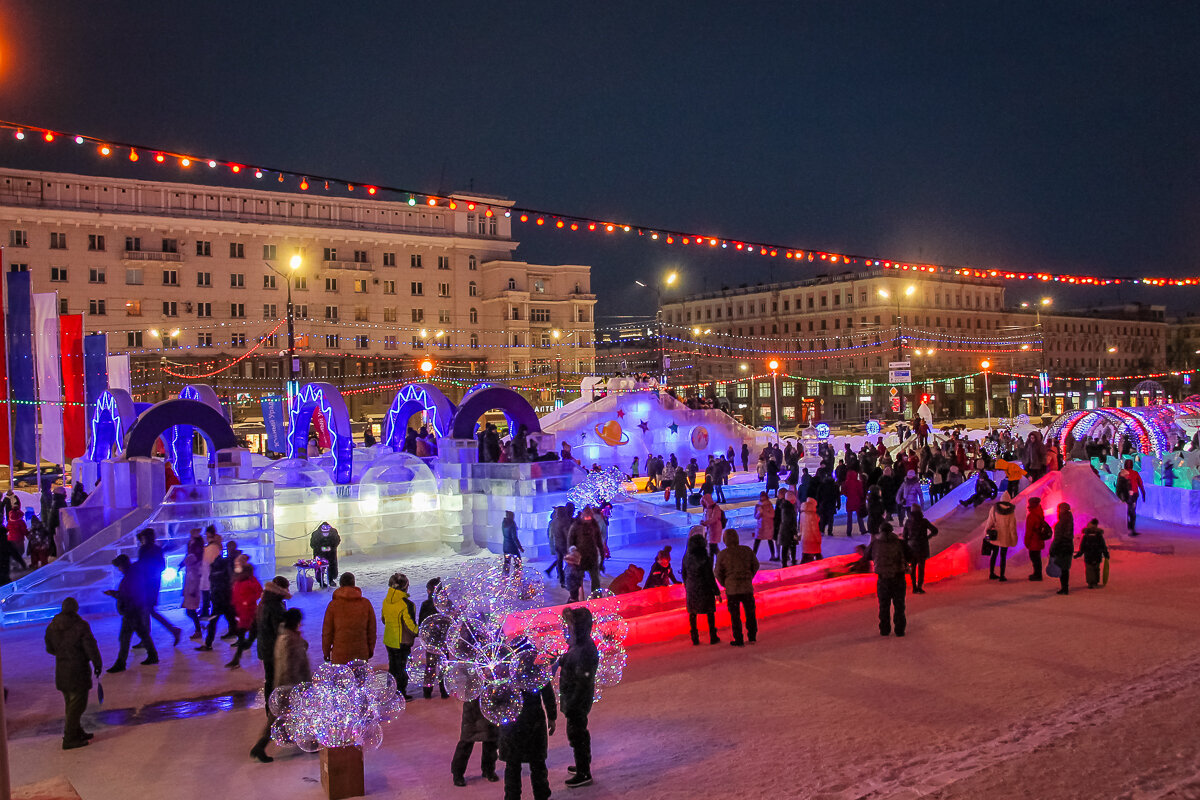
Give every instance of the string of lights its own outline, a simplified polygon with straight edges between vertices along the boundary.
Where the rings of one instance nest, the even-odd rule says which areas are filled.
[[[634,235],[657,242],[770,258],[782,257],[793,263],[856,265],[908,272],[952,275],[969,279],[998,280],[1090,286],[1104,286],[1128,284],[1155,287],[1200,286],[1200,276],[1181,277],[1107,276],[1015,270],[914,262],[902,259],[882,259],[858,254],[829,252],[821,249],[682,231],[668,227],[639,223],[606,221],[591,217],[529,207],[466,201],[467,210],[477,210],[488,218],[500,214],[534,226],[568,232],[580,231]],[[145,152],[156,164],[175,163],[182,169],[205,166],[212,170],[223,168],[236,175],[252,176],[256,181],[273,174],[277,183],[287,183],[305,193],[311,189],[352,193],[359,188],[369,197],[376,197],[382,192],[412,206],[444,207],[455,211],[461,202],[453,197],[393,186],[372,184],[333,176],[214,158],[199,158],[170,148],[116,141],[84,134],[69,134],[39,126],[0,120],[0,130],[10,131],[17,142],[33,137],[49,145],[62,140],[92,147],[102,159],[121,153],[131,162],[138,162]]]

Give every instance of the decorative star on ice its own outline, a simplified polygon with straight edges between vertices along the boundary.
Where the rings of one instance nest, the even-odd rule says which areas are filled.
[[[623,409],[618,409],[617,414],[618,418],[622,418],[623,419],[625,415],[625,413]]]
[[[676,434],[678,431],[678,423],[672,422],[668,427],[672,434]]]
[[[648,421],[644,420],[639,422],[638,426],[644,434],[648,432]]]

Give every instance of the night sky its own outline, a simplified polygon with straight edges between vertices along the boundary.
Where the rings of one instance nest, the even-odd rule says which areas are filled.
[[[1200,9],[1185,2],[1044,2],[534,3],[281,2],[91,3],[62,0],[0,0],[0,118],[185,151],[436,192],[467,188],[508,196],[525,205],[651,225],[897,259],[1097,274],[1200,275]],[[823,270],[779,260],[693,254],[644,241],[555,232],[513,224],[521,258],[538,263],[591,263],[602,316],[653,312],[653,296],[632,284],[679,268],[688,292],[758,281],[811,277]],[[181,180],[181,169],[143,166],[143,172],[62,146],[0,141],[0,165]],[[1058,306],[1140,300],[1194,310],[1196,290],[1058,291]]]

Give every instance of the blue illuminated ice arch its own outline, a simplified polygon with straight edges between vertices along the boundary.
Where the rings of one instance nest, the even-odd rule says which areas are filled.
[[[231,425],[222,412],[199,400],[178,398],[161,401],[141,414],[129,431],[125,446],[125,458],[150,457],[156,440],[163,435],[169,453],[173,450],[177,453],[186,450],[187,457],[172,463],[181,483],[194,483],[191,455],[191,433],[194,428],[207,440],[210,453],[237,446],[237,440]],[[186,448],[180,440],[182,430],[186,430]]]
[[[288,446],[287,458],[305,458],[307,453],[308,435],[314,412],[319,410],[325,419],[330,433],[334,467],[334,481],[338,484],[350,484],[352,477],[352,462],[353,442],[349,414],[343,397],[337,388],[327,382],[313,382],[305,385],[293,399],[289,423]]]
[[[439,388],[429,383],[414,383],[405,385],[396,394],[392,404],[384,419],[383,443],[397,450],[403,447],[408,421],[414,414],[424,412],[425,418],[437,436],[446,436],[450,433],[452,420],[455,410],[453,405]]]
[[[456,439],[469,439],[474,438],[477,422],[484,413],[494,409],[500,410],[506,416],[510,429],[510,434],[515,435],[523,424],[529,433],[537,433],[541,431],[539,419],[533,407],[526,398],[508,387],[489,385],[484,385],[465,396],[455,412],[452,429],[452,437]]]

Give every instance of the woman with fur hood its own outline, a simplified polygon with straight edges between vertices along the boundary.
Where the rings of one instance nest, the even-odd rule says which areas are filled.
[[[1008,549],[1018,544],[1017,527],[1015,513],[1015,505],[1007,500],[1002,500],[991,506],[986,525],[987,534],[994,546],[990,559],[990,570],[989,579],[1005,582],[1006,561]],[[998,576],[996,572],[997,558],[1000,562],[1000,570]]]

